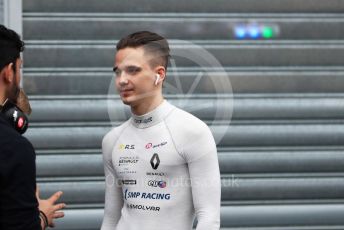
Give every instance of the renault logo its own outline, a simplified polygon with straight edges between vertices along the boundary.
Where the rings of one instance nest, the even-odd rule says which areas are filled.
[[[152,167],[154,170],[158,169],[159,165],[160,165],[160,161],[159,157],[157,153],[155,153],[152,157],[150,162]]]

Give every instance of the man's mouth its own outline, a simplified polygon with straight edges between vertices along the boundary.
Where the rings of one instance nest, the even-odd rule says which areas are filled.
[[[120,89],[120,93],[125,92],[129,92],[134,90],[132,89]]]
[[[120,89],[120,95],[125,96],[131,93],[132,91],[133,93],[133,89]]]

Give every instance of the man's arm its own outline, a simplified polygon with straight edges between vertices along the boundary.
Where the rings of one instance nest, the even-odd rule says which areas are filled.
[[[57,192],[47,200],[41,200],[37,192],[38,188],[36,188],[36,175],[35,152],[31,144],[24,138],[17,138],[19,139],[14,139],[4,147],[2,149],[1,162],[6,163],[1,165],[1,179],[2,183],[1,192],[1,207],[0,205],[1,221],[4,226],[0,226],[2,230],[18,230],[22,229],[29,230],[35,230],[44,229],[47,227],[44,221],[40,216],[39,210],[43,211],[48,221],[48,225],[52,227],[53,225],[53,219],[62,218],[65,214],[59,210],[64,208],[66,204],[55,204],[62,194],[62,192]]]
[[[115,171],[113,167],[112,160],[112,155],[113,147],[115,139],[113,138],[107,138],[110,136],[108,135],[104,137],[102,146],[105,177],[106,188],[105,195],[105,204],[104,217],[102,225],[101,230],[114,230],[120,218],[122,206],[123,206],[122,190],[118,182]]]
[[[38,203],[35,196],[36,182],[35,153],[31,145],[23,138],[17,138],[19,139],[14,139],[5,146],[2,147],[1,170],[3,184],[1,202],[0,212],[2,213],[1,219],[4,226],[0,226],[2,230],[18,230],[22,229],[29,230],[36,230],[41,228],[41,221],[39,217]]]
[[[187,158],[192,189],[193,201],[198,222],[196,230],[218,230],[220,226],[221,190],[221,183],[218,159],[216,145],[213,137],[208,127],[203,127],[195,137],[195,139],[188,139],[192,143],[185,149]]]

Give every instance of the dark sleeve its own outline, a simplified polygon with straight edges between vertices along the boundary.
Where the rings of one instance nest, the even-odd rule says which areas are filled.
[[[0,166],[1,179],[0,228],[2,230],[41,230],[38,207],[38,203],[35,195],[36,185],[36,177],[35,152],[31,144],[25,138],[21,137],[13,140],[6,145],[1,147]]]

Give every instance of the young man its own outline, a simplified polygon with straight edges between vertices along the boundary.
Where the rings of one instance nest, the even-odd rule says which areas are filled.
[[[208,127],[202,121],[190,114],[172,105],[163,98],[162,91],[162,85],[165,78],[169,55],[169,47],[166,39],[157,34],[145,31],[141,31],[130,35],[120,40],[117,46],[117,51],[115,59],[116,87],[124,104],[130,105],[132,116],[128,121],[112,130],[104,137],[102,146],[106,181],[105,214],[101,230],[192,230],[195,214],[198,220],[196,230],[218,230],[220,226],[220,198],[221,194],[220,175],[215,141]]]
[[[24,48],[24,44],[15,32],[0,25],[0,230],[37,230],[55,226],[52,219],[64,217],[63,212],[59,212],[66,204],[55,204],[62,194],[62,192],[57,192],[47,200],[43,200],[39,199],[39,193],[36,187],[36,177],[35,152],[30,142],[20,134],[25,132],[28,126],[28,121],[26,115],[23,111],[30,112],[29,104],[26,96],[20,88],[20,84],[21,76],[20,69],[22,62],[20,55]]]

